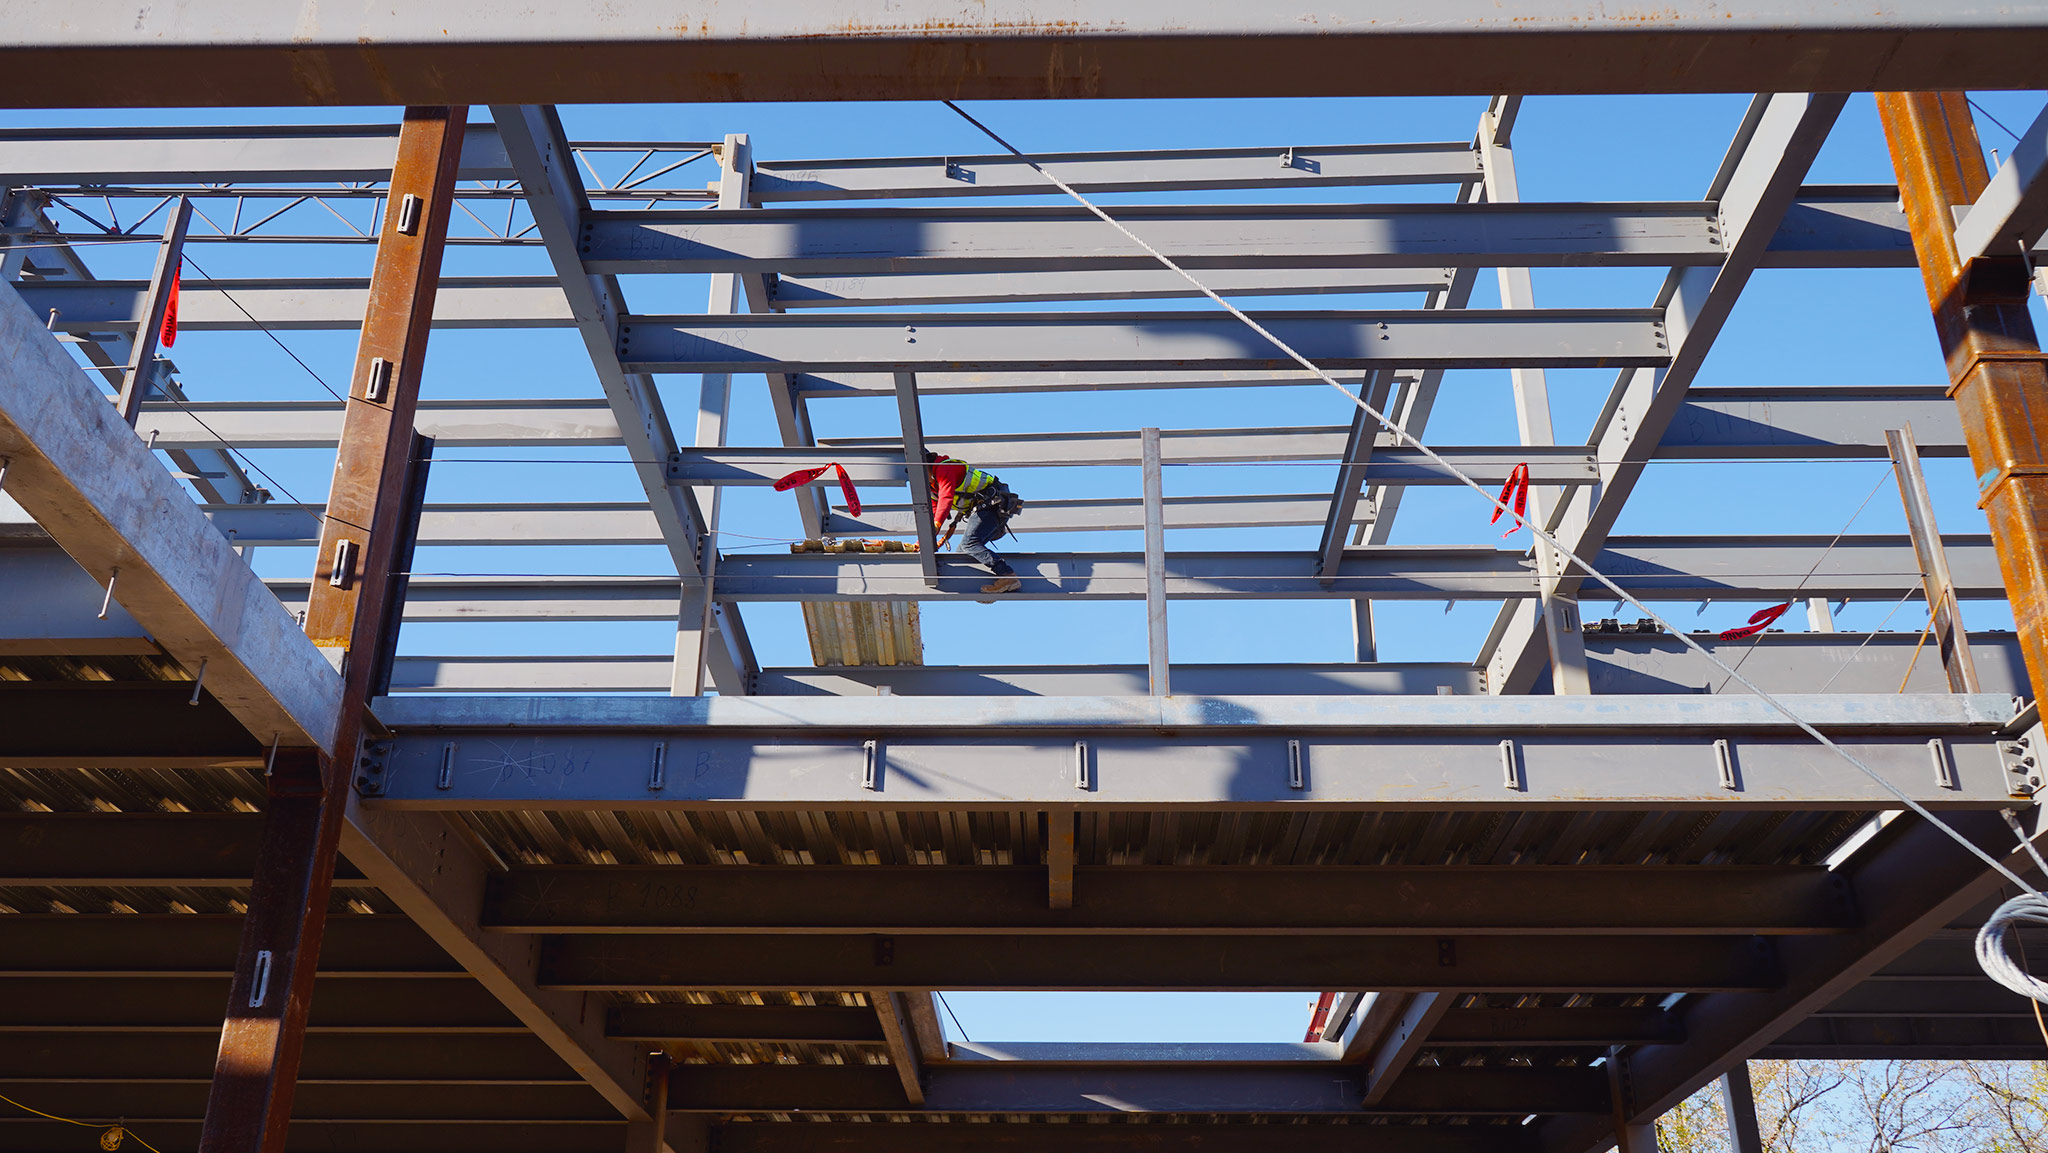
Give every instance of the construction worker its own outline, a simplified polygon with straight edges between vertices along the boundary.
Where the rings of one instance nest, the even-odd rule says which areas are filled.
[[[997,476],[969,466],[963,461],[929,451],[925,452],[934,523],[943,532],[938,544],[943,548],[957,530],[963,534],[963,552],[991,571],[995,579],[981,587],[982,593],[997,594],[1015,591],[1022,586],[1010,565],[989,547],[1008,531],[1008,522],[1022,510],[1023,502]]]

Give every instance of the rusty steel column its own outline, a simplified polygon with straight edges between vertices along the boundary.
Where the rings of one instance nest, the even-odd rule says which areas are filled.
[[[399,140],[307,613],[307,633],[343,672],[344,698],[334,758],[323,762],[309,750],[281,750],[271,773],[262,840],[199,1148],[204,1153],[281,1153],[284,1143],[345,808],[381,640],[398,623],[386,596],[409,511],[415,405],[467,116],[467,108],[408,108]]]
[[[2048,683],[2048,371],[2028,309],[2029,274],[2020,255],[1982,258],[1962,266],[1954,242],[1955,208],[1972,205],[1988,183],[1987,168],[1964,92],[1942,93],[1879,93],[1876,99],[1899,181],[1900,193],[1950,375],[1950,395],[1958,405],[1983,508],[1987,514],[2035,695]]]

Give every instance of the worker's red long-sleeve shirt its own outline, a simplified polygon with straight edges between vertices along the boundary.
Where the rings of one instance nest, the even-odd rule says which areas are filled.
[[[935,524],[943,523],[946,515],[951,508],[959,487],[965,482],[967,467],[964,462],[953,460],[929,466],[930,482],[933,496],[932,513]]]

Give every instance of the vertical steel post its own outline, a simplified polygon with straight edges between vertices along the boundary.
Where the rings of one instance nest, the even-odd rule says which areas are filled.
[[[1809,627],[1810,631],[1831,633],[1836,631],[1832,610],[1826,597],[1809,597],[1806,604]]]
[[[1317,571],[1320,585],[1325,588],[1333,587],[1340,570],[1345,543],[1351,532],[1369,464],[1381,430],[1377,422],[1362,407],[1353,412],[1339,468],[1338,480],[1319,546]],[[1368,373],[1361,385],[1361,395],[1370,407],[1383,413],[1388,411],[1396,374],[1389,369]]]
[[[1359,598],[1351,601],[1355,659],[1359,663],[1377,662],[1377,652],[1372,603],[1369,599]]]
[[[670,1058],[663,1052],[651,1056],[647,1063],[647,1083],[645,1099],[651,1119],[645,1122],[627,1122],[626,1153],[670,1153],[667,1104],[673,1068]]]
[[[693,490],[702,518],[702,538],[699,551],[704,580],[684,583],[680,599],[671,673],[671,696],[702,696],[705,690],[711,646],[716,642],[712,628],[721,611],[714,597],[722,506],[722,488],[706,485]],[[726,444],[731,385],[729,373],[704,373],[701,378],[694,442],[699,448]],[[719,155],[721,165],[717,205],[719,211],[743,209],[750,205],[752,167],[746,134],[728,134]],[[742,312],[740,275],[722,273],[711,276],[706,313],[716,315]]]
[[[1551,656],[1552,690],[1558,694],[1587,694],[1591,689],[1578,602],[1558,590],[1564,562],[1554,549],[1538,539],[1532,543],[1541,593],[1537,608]],[[1487,201],[1494,203],[1519,203],[1518,177],[1510,141],[1521,98],[1517,96],[1496,96],[1482,118],[1478,138]],[[1533,446],[1554,445],[1555,437],[1545,371],[1539,368],[1516,368],[1510,374],[1521,443]],[[1525,267],[1502,267],[1497,270],[1501,306],[1505,309],[1535,309],[1531,271]],[[1546,486],[1530,486],[1527,519],[1536,525],[1548,525],[1550,509],[1564,491]]]
[[[1148,679],[1150,695],[1171,696],[1168,663],[1167,613],[1164,582],[1164,535],[1160,432],[1157,428],[1145,428],[1141,432],[1144,503],[1144,536],[1148,649]]]
[[[1747,1061],[1738,1063],[1720,1078],[1720,1087],[1728,1131],[1731,1153],[1764,1153],[1756,1114],[1754,1096]]]
[[[117,403],[122,416],[132,427],[136,424],[143,401],[156,374],[158,343],[169,303],[171,286],[181,266],[183,245],[188,231],[192,209],[188,198],[179,197],[169,215],[150,284],[138,320],[140,326],[131,344],[131,356],[125,370]]]
[[[2048,683],[2048,371],[2028,309],[2029,273],[2019,253],[1960,262],[1954,240],[1955,208],[1971,206],[1988,183],[1988,172],[1964,92],[1878,94],[1876,99],[1897,174],[1901,198],[1952,383],[1948,394],[1956,401],[1978,484],[1981,506],[1987,513],[2023,652],[2037,696]]]
[[[1919,449],[1910,427],[1886,431],[1886,441],[1906,515],[1908,530],[1923,578],[1923,588],[1930,614],[1930,624],[1952,692],[1973,693],[1980,691],[1978,678],[1937,523],[1920,464]]]
[[[915,372],[897,372],[894,377],[908,481],[910,509],[919,547],[924,581],[927,586],[937,588],[939,581],[939,562],[930,483],[930,469],[924,457],[925,447]]]
[[[323,763],[312,750],[279,750],[271,776],[262,838],[199,1148],[202,1153],[279,1153],[283,1148],[344,813],[379,645],[397,621],[385,619],[386,593],[408,510],[414,411],[468,109],[457,108],[408,108],[399,139],[359,347],[308,609],[307,632],[343,673],[344,697],[333,758]]]

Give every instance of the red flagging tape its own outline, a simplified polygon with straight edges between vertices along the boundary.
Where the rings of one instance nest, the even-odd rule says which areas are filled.
[[[1515,465],[1503,487],[1489,523],[1497,523],[1507,505],[1512,501],[1515,523],[1502,536],[1511,535],[1521,527],[1526,513],[1529,481],[1529,468],[1525,462]]]
[[[1764,631],[1790,608],[1790,601],[1760,610],[1750,617],[1748,625],[1727,630],[1719,634],[1721,640],[1735,640],[1748,638]]]
[[[162,347],[168,348],[174,345],[178,328],[179,299],[182,267],[181,263],[175,271],[169,288],[167,304],[159,336],[159,342]]]
[[[836,470],[838,480],[850,514],[857,517],[861,514],[861,505],[856,491],[845,469],[836,461],[823,466],[794,471],[778,479],[773,486],[776,491],[784,491],[813,482],[829,470]]]

